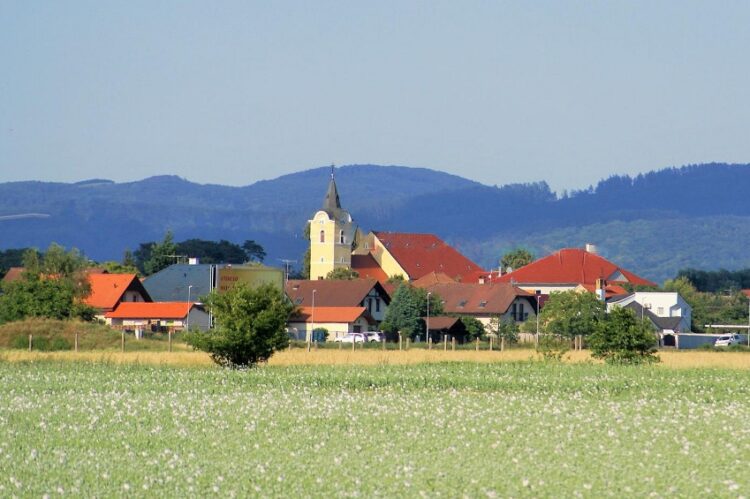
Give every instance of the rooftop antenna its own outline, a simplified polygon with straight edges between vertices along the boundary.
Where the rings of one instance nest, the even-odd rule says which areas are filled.
[[[285,282],[288,282],[289,279],[290,265],[294,263],[297,263],[297,260],[283,259],[279,259],[285,266]]]

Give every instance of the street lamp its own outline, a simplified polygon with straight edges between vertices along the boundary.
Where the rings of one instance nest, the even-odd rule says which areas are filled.
[[[540,315],[540,300],[541,290],[537,290],[535,294],[536,294],[536,302],[537,306],[536,313],[536,338],[538,344],[539,335]]]
[[[429,329],[430,313],[430,300],[432,293],[428,291],[427,296],[427,307],[426,328],[426,335],[425,339],[429,347],[430,327]]]
[[[191,307],[189,305],[186,318],[186,330],[189,331],[189,316]],[[188,297],[187,301],[188,305],[190,304],[191,298],[191,290],[193,286],[194,285],[189,285],[188,288]]]

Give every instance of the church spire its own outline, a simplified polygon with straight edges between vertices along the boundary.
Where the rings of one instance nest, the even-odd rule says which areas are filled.
[[[334,172],[335,167],[332,163],[331,168],[331,177],[326,195],[324,201],[322,209],[331,216],[336,216],[341,209],[340,201],[336,186]]]

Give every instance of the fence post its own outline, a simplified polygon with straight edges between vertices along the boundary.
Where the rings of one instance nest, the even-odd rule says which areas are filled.
[[[78,352],[79,350],[79,334],[77,331],[75,334],[75,352]]]
[[[444,337],[444,342],[443,340],[444,346],[444,351],[447,351],[447,334],[445,334]]]
[[[398,334],[399,338],[399,351],[403,350],[403,341],[402,334],[399,330]]]
[[[355,350],[356,342],[354,338],[352,340],[352,352],[356,351]]]
[[[32,350],[32,342],[33,338],[32,334],[29,334],[29,338],[28,349],[30,353]]]
[[[406,342],[406,350],[409,350],[410,344],[410,339],[411,338],[407,337]]]
[[[500,351],[503,352],[504,350],[505,337],[503,335],[501,338],[500,347]]]
[[[480,339],[478,336],[476,339],[476,350],[478,353],[480,344]]]
[[[452,337],[452,350],[455,351],[456,347],[456,338],[454,337]]]
[[[382,337],[382,347],[385,352],[386,349],[386,339],[384,335]]]
[[[172,332],[170,329],[168,332],[168,350],[171,354],[172,350]]]
[[[121,333],[121,352],[124,352],[125,350],[125,334],[124,329]]]
[[[493,338],[491,335],[489,338],[489,351],[493,351]]]

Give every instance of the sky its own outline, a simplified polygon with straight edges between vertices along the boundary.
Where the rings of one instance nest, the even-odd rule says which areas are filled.
[[[583,188],[613,174],[633,174],[666,167],[707,162],[750,163],[750,55],[750,2],[634,1],[353,1],[145,1],[109,2],[0,0],[0,182],[21,180],[74,181],[95,178],[129,181],[171,173],[195,182],[242,185],[322,165],[375,164],[426,167],[459,175],[491,185],[546,180],[554,190]]]

